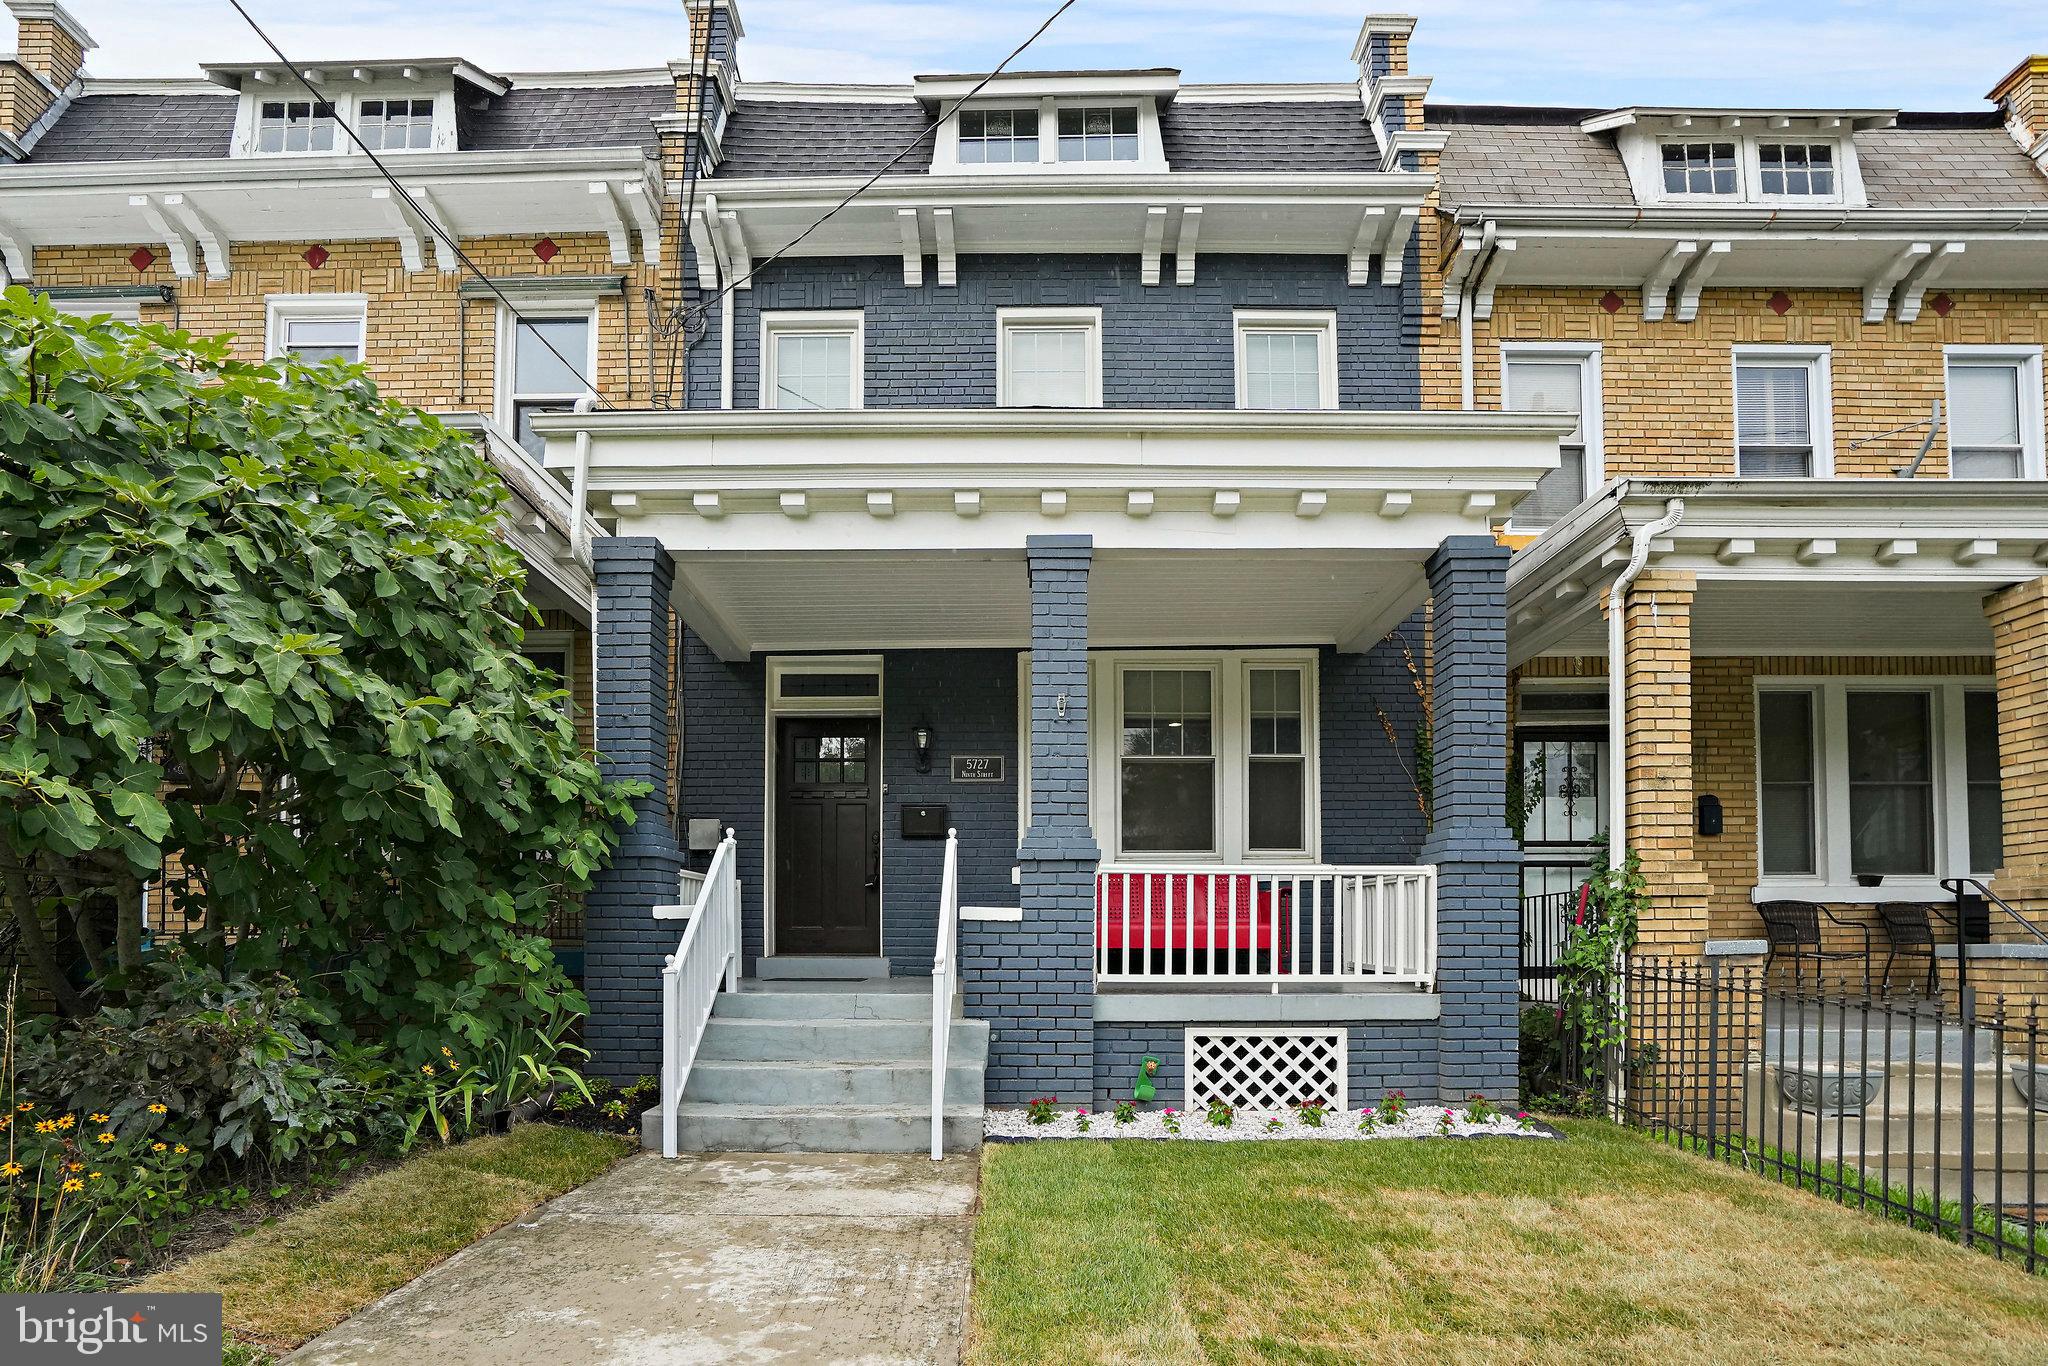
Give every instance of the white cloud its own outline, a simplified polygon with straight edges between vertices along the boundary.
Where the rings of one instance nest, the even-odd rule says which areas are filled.
[[[1824,0],[1793,7],[1776,0],[1682,0],[1658,5],[1635,0],[1419,0],[1414,69],[1435,77],[1434,97],[1446,100],[1600,105],[1681,100],[1968,108],[2020,57],[2046,43],[2039,0],[1980,0],[1969,7],[1898,0]],[[245,0],[292,57],[307,61],[395,55],[461,55],[499,71],[654,65],[687,50],[682,0],[452,0],[429,6],[390,0],[352,0],[323,11],[270,0]],[[1179,66],[1193,80],[1338,80],[1353,76],[1347,57],[1361,17],[1377,0],[1080,0],[1019,64],[1041,66]],[[749,34],[740,51],[744,73],[755,79],[893,81],[921,71],[987,69],[1043,19],[1055,0],[739,0]],[[198,63],[268,55],[224,0],[67,0],[102,43],[89,66],[102,75],[195,75]]]

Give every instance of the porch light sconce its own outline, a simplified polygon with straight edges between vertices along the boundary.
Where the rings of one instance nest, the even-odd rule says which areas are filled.
[[[1724,817],[1722,804],[1717,795],[1704,794],[1697,798],[1697,833],[1703,837],[1718,837],[1723,833]]]
[[[933,731],[927,723],[916,727],[913,732],[913,741],[915,753],[915,770],[920,774],[929,774],[932,770]]]

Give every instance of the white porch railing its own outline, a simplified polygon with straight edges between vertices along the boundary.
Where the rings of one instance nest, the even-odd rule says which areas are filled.
[[[945,850],[938,919],[938,929],[932,973],[932,1037],[931,1158],[936,1161],[943,1157],[944,1121],[950,1038],[954,999],[958,981],[957,950],[959,912],[957,832],[949,829]]]
[[[1107,984],[1226,984],[1256,986],[1356,984],[1432,985],[1436,966],[1436,888],[1434,867],[1334,867],[1321,865],[1232,867],[1184,866],[1119,867],[1098,874],[1095,936],[1097,981]]]
[[[696,894],[677,951],[665,959],[662,975],[663,1047],[661,1081],[662,1139],[664,1157],[677,1157],[677,1110],[719,990],[737,990],[741,955],[739,894],[736,872],[736,834],[729,828],[705,874],[684,874],[684,896],[689,896],[691,879],[696,878]]]

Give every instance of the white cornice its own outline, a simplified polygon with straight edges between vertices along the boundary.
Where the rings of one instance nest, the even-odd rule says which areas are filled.
[[[1666,107],[1630,106],[1589,117],[1579,124],[1581,131],[1591,134],[1642,124],[1701,132],[1742,127],[1783,130],[1790,124],[1801,124],[1799,131],[1810,131],[1809,124],[1839,132],[1892,126],[1898,119],[1897,109],[1839,109],[1732,107]]]
[[[10,192],[241,185],[257,192],[278,190],[293,184],[347,183],[384,184],[383,176],[361,155],[324,154],[304,156],[225,157],[31,165],[0,169],[0,187]],[[404,180],[430,183],[441,180],[499,178],[641,170],[649,159],[643,147],[613,148],[409,153],[397,170]]]
[[[804,83],[761,81],[746,81],[736,86],[736,94],[741,99],[772,102],[870,103],[911,102],[915,97],[909,84],[875,85],[848,83]]]
[[[355,84],[357,71],[382,79],[410,72],[426,72],[452,78],[496,97],[511,89],[508,81],[458,57],[393,59],[308,61],[289,74],[293,86],[302,78],[317,86],[324,82],[339,85]],[[260,73],[269,73],[274,80],[285,69],[277,62],[203,64],[201,69],[208,79],[237,91]],[[319,80],[305,75],[318,72]]]
[[[1547,229],[1625,230],[1650,235],[1732,229],[1760,234],[1832,232],[1850,240],[1860,233],[1966,231],[2005,233],[2034,227],[2048,233],[2048,205],[1987,205],[1929,208],[1828,208],[1800,209],[1758,204],[1722,204],[1693,206],[1540,206],[1474,203],[1457,205],[1453,216],[1461,226],[1492,220],[1525,234]]]
[[[131,77],[102,78],[88,76],[81,78],[81,95],[208,95],[232,99],[237,92],[212,81],[201,78],[166,77],[159,78]]]
[[[1200,202],[1217,198],[1248,199],[1285,195],[1302,199],[1371,199],[1392,202],[1419,202],[1434,184],[1434,176],[1419,172],[1273,173],[1258,172],[1165,172],[1109,178],[1101,175],[1035,173],[1010,179],[991,176],[894,175],[878,180],[861,199],[874,203],[894,198],[925,203],[941,197],[952,203],[992,203],[1069,199],[1100,202],[1134,199],[1150,202]],[[728,206],[796,202],[816,197],[831,199],[867,182],[865,176],[752,177],[721,182],[717,191]]]
[[[587,71],[506,72],[502,78],[516,89],[610,88],[668,84],[675,68],[673,64],[657,67]]]
[[[1372,410],[1252,411],[1203,409],[1035,409],[1013,408],[927,409],[890,408],[835,411],[713,410],[609,410],[583,414],[559,413],[534,415],[535,429],[556,434],[576,431],[633,436],[865,435],[948,436],[995,432],[1042,436],[1129,434],[1152,432],[1226,436],[1359,437],[1528,437],[1553,441],[1573,430],[1572,422],[1558,415],[1477,410]]]
[[[1359,86],[1354,82],[1264,84],[1254,83],[1219,83],[1183,85],[1176,103],[1317,103],[1356,100]]]

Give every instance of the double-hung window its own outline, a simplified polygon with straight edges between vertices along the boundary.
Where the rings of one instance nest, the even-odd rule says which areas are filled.
[[[1003,164],[1036,163],[1040,159],[1039,136],[1039,111],[1035,109],[992,109],[988,110],[962,110],[959,116],[958,159],[963,164]]]
[[[1331,409],[1337,406],[1335,313],[1325,312],[1239,312],[1235,319],[1239,408],[1248,409],[1285,410]]]
[[[364,359],[367,301],[361,294],[277,295],[266,300],[267,353],[273,357],[290,354],[310,364],[333,360],[356,364]]]
[[[435,101],[431,98],[411,98],[399,99],[373,98],[357,101],[357,134],[370,150],[418,150],[431,148],[433,141]]]
[[[1084,408],[1101,406],[1101,317],[1099,309],[1080,310],[1023,308],[1001,310],[998,315],[999,349],[998,404],[1008,407]]]
[[[257,111],[256,149],[260,153],[332,152],[336,147],[336,109],[331,102],[311,100],[260,101]]]
[[[1760,681],[1757,694],[1757,772],[1760,877],[1776,893],[1795,883],[1841,889],[1843,896],[1857,880],[1898,879],[1930,884],[1939,878],[1993,873],[2002,859],[2002,816],[1995,691],[1986,683],[1954,680],[1833,679]]]
[[[1765,142],[1758,146],[1759,192],[1765,196],[1811,197],[1832,197],[1836,191],[1833,144]]]
[[[1139,158],[1138,112],[1135,106],[1061,108],[1057,112],[1058,160],[1062,162],[1136,162]]]
[[[520,444],[537,457],[544,453],[545,441],[532,429],[532,418],[541,413],[570,411],[578,399],[592,395],[591,379],[595,371],[595,308],[587,304],[558,310],[531,304],[521,304],[516,315],[507,310],[502,316],[500,337],[504,349],[500,380],[505,389],[504,412]]]
[[[843,410],[863,407],[862,350],[862,315],[858,312],[764,313],[761,407],[788,410]]]
[[[1828,391],[1828,354],[1825,348],[1778,346],[1744,346],[1734,351],[1735,420],[1738,476],[1756,478],[1793,478],[1823,476],[1831,472],[1832,461]]]
[[[1732,196],[1738,191],[1736,145],[1732,142],[1670,142],[1661,146],[1661,163],[1664,189],[1667,194],[1693,196],[1707,195]]]
[[[1098,685],[1111,700],[1108,723],[1096,735],[1098,812],[1115,812],[1102,834],[1122,859],[1298,859],[1312,856],[1315,831],[1315,678],[1313,657],[1296,652],[1252,651],[1200,656],[1145,652],[1097,658]]]
[[[1514,411],[1569,413],[1579,417],[1578,426],[1560,441],[1560,461],[1514,509],[1511,521],[1518,527],[1549,526],[1583,501],[1599,476],[1598,440],[1601,423],[1599,348],[1569,344],[1529,343],[1503,347],[1502,407]]]
[[[1957,346],[1947,351],[1948,434],[1951,478],[2006,479],[2038,477],[2042,474],[2041,349]]]

